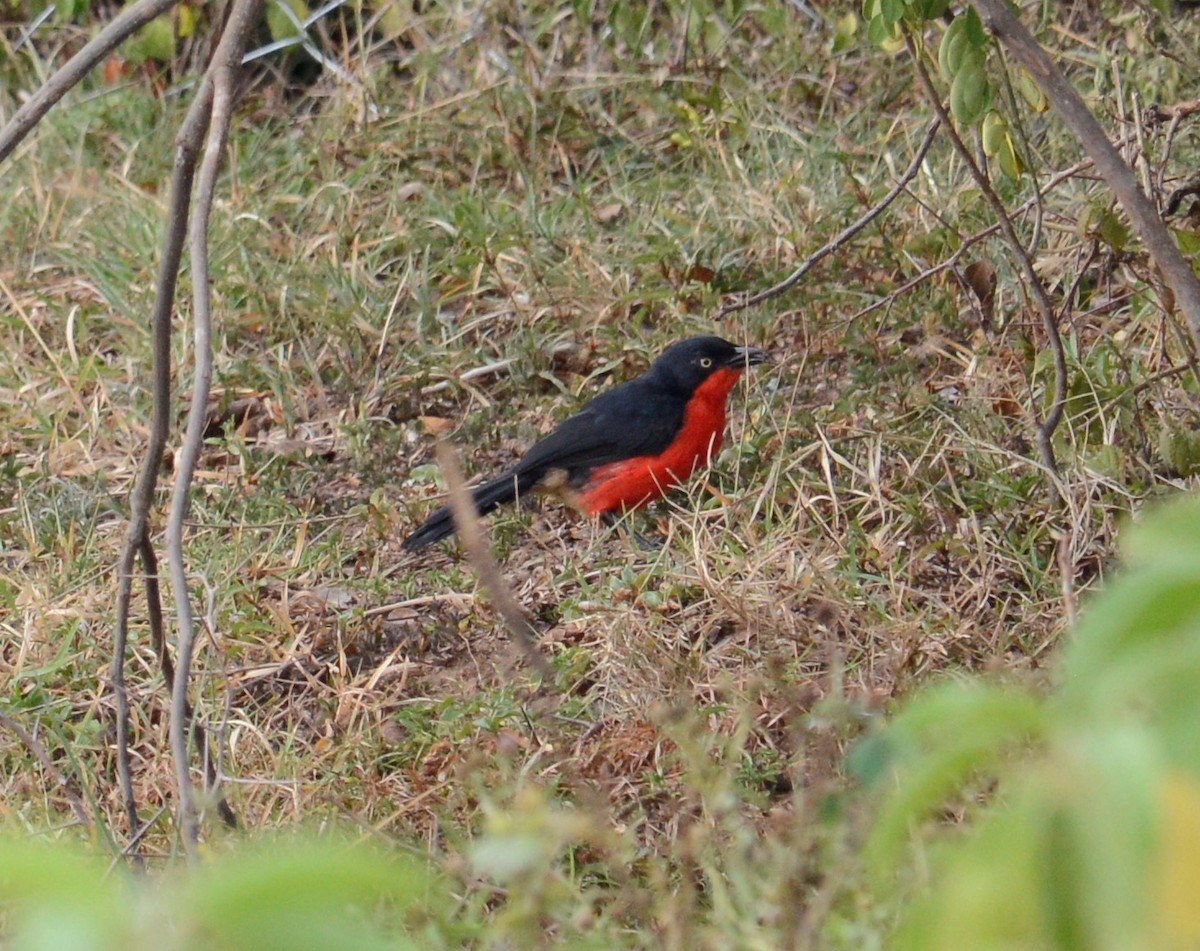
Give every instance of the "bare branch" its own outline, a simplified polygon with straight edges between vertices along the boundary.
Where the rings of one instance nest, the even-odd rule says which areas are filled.
[[[60,771],[41,742],[13,718],[0,711],[0,725],[14,735],[35,757],[60,790],[64,793],[78,821],[83,825],[90,828],[92,824],[92,817],[75,782]]]
[[[168,204],[167,224],[155,287],[155,297],[150,319],[152,339],[152,416],[147,447],[130,500],[130,518],[118,567],[118,588],[110,676],[117,706],[117,770],[131,836],[139,827],[129,763],[129,709],[124,673],[134,560],[140,551],[153,635],[163,645],[162,616],[156,564],[149,532],[149,516],[169,431],[171,412],[171,317],[188,218],[197,156],[210,115],[212,98],[211,84],[202,84],[174,140],[175,155]],[[156,648],[161,662],[166,656],[165,647]],[[163,666],[164,678],[169,675],[169,667]]]
[[[468,490],[455,452],[448,442],[439,439],[436,445],[436,454],[447,483],[449,504],[458,537],[485,590],[532,667],[544,678],[549,672],[547,662],[538,649],[536,633],[513,596],[491,552],[481,525],[479,516]]]
[[[828,243],[810,255],[784,280],[758,293],[726,303],[714,314],[714,319],[719,319],[778,296],[791,289],[821,261],[838,250],[864,229],[901,195],[918,172],[935,137],[941,121],[937,118],[928,129],[909,166],[885,196],[862,216],[844,229]]]
[[[187,744],[189,706],[187,692],[194,641],[194,623],[183,556],[183,525],[187,511],[191,483],[202,446],[212,369],[211,320],[208,263],[208,227],[216,184],[231,124],[238,72],[251,27],[258,13],[261,0],[236,0],[197,97],[210,97],[208,132],[197,180],[196,209],[189,231],[189,252],[193,285],[194,373],[191,402],[184,439],[177,458],[175,481],[166,532],[167,555],[176,607],[178,630],[176,679],[172,690],[170,743],[175,763],[179,797],[178,814],[186,851],[194,859],[199,830],[190,778]]]
[[[135,4],[125,9],[43,84],[15,113],[0,133],[0,162],[4,161],[49,110],[99,62],[109,53],[140,28],[177,5],[181,0],[139,0]]]
[[[1194,343],[1200,349],[1200,281],[1180,252],[1153,203],[1140,188],[1133,172],[1123,160],[1101,126],[1053,61],[1009,8],[1005,0],[971,0],[987,27],[1028,71],[1045,93],[1051,105],[1072,130],[1122,206],[1146,248],[1162,273],[1188,326]]]
[[[118,568],[117,610],[114,624],[113,651],[110,667],[110,679],[116,705],[117,774],[130,835],[134,834],[138,826],[137,802],[133,788],[129,752],[129,705],[124,673],[127,645],[128,615],[132,592],[132,576],[133,564],[139,544],[145,536],[144,523],[140,535],[134,533],[134,522],[131,518]]]
[[[1192,100],[1170,105],[1153,104],[1146,109],[1146,119],[1151,124],[1155,124],[1170,120],[1172,121],[1186,119],[1200,114],[1200,100]]]
[[[1067,381],[1066,357],[1051,301],[1036,271],[1031,256],[1020,240],[1007,209],[988,179],[955,129],[928,72],[910,32],[905,30],[905,39],[925,95],[944,125],[954,147],[995,214],[1002,232],[1017,258],[1037,305],[1054,360],[1055,378],[1051,409],[1044,420],[1040,420],[1035,404],[1031,401],[1030,412],[1034,421],[1039,455],[1049,474],[1049,496],[1054,505],[1060,500],[1055,477],[1058,471],[1053,449],[1052,437],[1063,415]]]
[[[139,826],[129,763],[129,708],[124,672],[133,566],[138,551],[149,549],[148,517],[169,425],[170,377],[170,317],[189,204],[194,163],[180,162],[178,155],[171,185],[170,218],[178,227],[165,236],[151,321],[154,344],[154,413],[149,444],[131,499],[131,517],[118,567],[118,586],[113,655],[110,673],[117,709],[117,774],[131,835]],[[42,85],[0,131],[0,162],[7,158],[52,107],[104,57],[138,29],[175,6],[180,0],[140,0],[122,12]],[[158,604],[151,604],[151,615],[162,613]],[[148,597],[157,600],[148,589]]]
[[[157,557],[153,547],[148,541],[139,550],[146,590],[151,642],[169,695],[173,697],[175,678],[174,666],[167,648],[159,582]],[[238,827],[238,820],[227,800],[216,789],[218,780],[217,757],[210,753],[207,733],[202,723],[194,719],[190,705],[185,712],[187,719],[192,721],[192,737],[196,748],[206,751],[203,759],[207,791],[216,793],[216,808],[221,819],[227,827],[233,829]]]
[[[962,239],[958,249],[948,258],[927,268],[892,291],[886,296],[869,304],[847,318],[848,323],[852,323],[877,310],[888,307],[906,293],[930,278],[954,266],[966,251],[981,241],[996,234],[1001,228],[1000,223],[994,223]],[[1075,177],[1092,166],[1091,159],[1084,159],[1058,172],[1049,179],[1041,190],[1042,195],[1066,181]],[[1012,210],[1010,217],[1015,219],[1037,204],[1039,197],[1034,196]],[[1120,145],[1129,140],[1122,139]]]
[[[1165,212],[1166,216],[1173,216],[1178,212],[1185,198],[1196,196],[1200,196],[1200,174],[1191,177],[1173,189],[1166,203]]]

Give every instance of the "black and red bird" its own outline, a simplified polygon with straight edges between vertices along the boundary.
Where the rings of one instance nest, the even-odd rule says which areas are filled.
[[[513,467],[473,490],[473,502],[481,516],[553,479],[575,491],[578,507],[590,515],[614,515],[640,507],[664,495],[714,458],[723,444],[727,396],[747,367],[767,362],[767,353],[754,347],[737,346],[714,335],[686,339],[667,348],[643,375],[598,395],[528,450]],[[448,505],[435,510],[404,542],[404,548],[413,552],[454,533],[453,519]]]

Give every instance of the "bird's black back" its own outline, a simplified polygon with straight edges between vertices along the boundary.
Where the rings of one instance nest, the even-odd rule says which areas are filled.
[[[570,484],[577,486],[585,481],[591,470],[606,464],[638,456],[655,455],[665,450],[682,426],[687,400],[686,395],[659,388],[647,374],[598,395],[531,448],[513,468],[518,473],[537,474],[539,478],[556,469],[567,471]]]

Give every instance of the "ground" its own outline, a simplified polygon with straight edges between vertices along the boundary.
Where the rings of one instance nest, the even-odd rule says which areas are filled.
[[[872,914],[856,907],[843,863],[858,826],[843,815],[844,747],[916,685],[976,670],[1043,678],[1056,642],[1110,568],[1118,523],[1148,497],[1188,485],[1192,462],[1170,451],[1195,422],[1189,345],[1167,312],[1144,252],[1119,235],[1103,183],[1079,172],[1047,185],[1079,152],[1050,116],[1019,108],[1033,177],[996,181],[1061,311],[1071,371],[1067,417],[1055,437],[1060,505],[1033,448],[1033,417],[1046,411],[1051,368],[1039,322],[1001,239],[970,240],[993,221],[943,136],[901,199],[786,295],[715,321],[722,300],[775,283],[881,197],[908,164],[930,121],[907,58],[809,21],[791,5],[715,4],[705,20],[670,2],[647,20],[635,5],[502,4],[415,12],[397,42],[362,51],[347,82],[325,77],[286,98],[260,75],[241,106],[213,220],[213,283],[218,332],[212,420],[190,511],[186,555],[203,632],[193,695],[222,749],[223,794],[251,829],[338,817],[373,833],[459,857],[515,803],[520,828],[556,847],[581,839],[571,861],[615,881],[614,920],[680,922],[696,890],[681,886],[647,912],[619,877],[677,879],[691,861],[783,862],[771,894],[817,896],[799,929],[830,928],[851,945]],[[118,554],[149,415],[149,313],[180,97],[157,95],[136,73],[132,82],[93,82],[58,108],[0,172],[0,628],[5,712],[25,726],[88,805],[92,822],[126,836],[113,762],[113,699],[107,686]],[[726,446],[712,471],[630,523],[662,544],[649,548],[550,501],[496,514],[487,524],[507,581],[539,631],[553,675],[534,678],[454,543],[411,556],[399,543],[443,494],[432,437],[448,435],[472,475],[493,473],[604,385],[636,375],[672,339],[709,331],[771,350],[775,364],[754,369],[733,394]],[[1102,117],[1168,186],[1197,153],[1194,126],[1173,144],[1136,120],[1136,105],[1196,97],[1196,17],[1071,8],[1050,34]],[[150,856],[173,848],[165,695],[147,637],[144,594],[136,584],[129,675],[134,708],[134,779]],[[69,797],[14,735],[2,735],[4,813],[32,830],[70,821]],[[188,304],[181,304],[173,355],[179,420],[191,393]],[[561,827],[546,803],[571,804],[589,818],[586,835]],[[559,907],[549,879],[527,892],[531,917]],[[167,465],[154,524],[158,539],[172,474]],[[994,300],[974,289],[989,269],[998,282]],[[954,265],[896,291],[967,246]]]

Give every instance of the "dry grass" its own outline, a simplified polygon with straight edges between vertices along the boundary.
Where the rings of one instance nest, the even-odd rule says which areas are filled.
[[[438,494],[429,430],[450,427],[473,473],[497,469],[605,382],[634,375],[670,339],[714,329],[703,317],[727,291],[755,289],[781,276],[877,197],[904,166],[925,125],[922,107],[887,76],[907,67],[865,50],[831,54],[829,34],[797,29],[784,4],[691,38],[674,3],[639,41],[617,11],[581,25],[565,6],[498,4],[479,14],[446,6],[413,17],[390,66],[363,66],[355,88],[323,81],[287,109],[260,88],[247,99],[214,229],[214,281],[221,322],[212,435],[196,488],[188,555],[205,632],[195,690],[200,710],[223,742],[227,795],[251,829],[331,817],[461,856],[503,805],[557,797],[594,817],[578,865],[659,883],[673,913],[623,897],[607,912],[630,928],[655,917],[670,947],[686,943],[687,867],[742,854],[748,867],[793,846],[770,894],[819,909],[794,927],[815,929],[841,905],[855,822],[809,830],[787,816],[813,816],[841,794],[841,749],[893,698],[945,671],[1039,668],[1112,553],[1115,522],[1150,493],[1183,484],[1155,452],[1158,431],[1191,423],[1195,383],[1138,255],[1111,251],[1074,224],[1103,191],[1077,176],[1047,195],[1038,260],[1059,294],[1071,292],[1072,405],[1059,439],[1065,512],[1048,511],[1025,416],[1048,382],[1032,319],[1000,244],[984,241],[972,255],[1000,272],[995,328],[986,331],[968,285],[946,273],[857,321],[848,318],[988,224],[943,143],[906,199],[794,295],[715,329],[777,355],[736,393],[727,447],[714,473],[652,512],[664,544],[649,552],[554,505],[494,517],[491,528],[512,589],[541,629],[553,676],[536,684],[453,545],[413,558],[398,543]],[[28,152],[1,172],[0,288],[0,659],[7,712],[28,727],[90,796],[97,827],[120,828],[105,666],[123,510],[147,418],[147,312],[174,108],[139,88],[101,89],[60,109]],[[163,693],[142,627],[131,663],[136,790],[146,818],[172,801]],[[32,831],[71,822],[69,805],[13,736],[0,735],[4,815]],[[1133,51],[1112,69],[1163,102],[1186,93],[1179,65]],[[1045,174],[1074,158],[1043,118],[1028,118]],[[172,849],[165,816],[142,844],[153,855]],[[360,125],[360,95],[372,96],[383,118]],[[178,388],[187,399],[187,353],[178,343]]]

